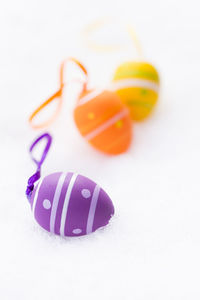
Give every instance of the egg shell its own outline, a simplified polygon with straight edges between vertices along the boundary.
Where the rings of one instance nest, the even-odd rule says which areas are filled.
[[[132,138],[132,126],[129,112],[116,93],[109,91],[95,90],[83,92],[74,111],[74,119],[77,126],[81,134],[91,145],[99,150],[108,154],[119,154],[125,152],[129,148]]]
[[[159,76],[157,71],[154,66],[148,63],[142,62],[128,62],[120,65],[117,69],[114,75],[113,82],[114,83],[113,88],[117,93],[124,104],[129,108],[132,119],[138,121],[142,120],[149,116],[153,109],[158,99],[159,83]]]
[[[86,177],[71,172],[67,173],[58,172],[60,173],[53,173],[41,179],[40,180],[34,189],[30,200],[31,208],[34,216],[39,225],[48,231],[63,236],[80,236],[88,234],[108,224],[110,219],[114,213],[114,208],[111,200],[102,188],[101,188],[94,182]]]

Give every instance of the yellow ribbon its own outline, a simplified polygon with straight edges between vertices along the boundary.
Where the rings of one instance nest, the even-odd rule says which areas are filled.
[[[114,20],[111,18],[103,18],[93,23],[88,25],[83,32],[83,39],[87,46],[88,47],[93,50],[97,52],[111,52],[118,51],[125,48],[125,46],[123,45],[107,45],[94,42],[91,38],[91,35],[98,30],[102,28],[106,25],[110,23],[114,23]],[[130,24],[127,24],[123,23],[122,26],[129,35],[130,38],[134,44],[135,47],[139,58],[143,57],[142,49],[141,45],[133,28]]]

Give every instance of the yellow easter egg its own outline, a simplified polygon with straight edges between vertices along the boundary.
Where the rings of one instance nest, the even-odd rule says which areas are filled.
[[[116,91],[119,96],[124,104],[129,108],[131,117],[133,120],[140,121],[146,118],[152,111],[158,99],[159,83],[159,77],[158,73],[154,67],[150,64],[145,62],[128,62],[120,65],[117,69],[114,75],[112,86],[112,90]]]

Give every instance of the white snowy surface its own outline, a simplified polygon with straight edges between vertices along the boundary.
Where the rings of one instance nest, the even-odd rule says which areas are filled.
[[[171,0],[105,1],[71,1],[13,0],[1,2],[0,17],[0,95],[1,99],[0,122],[0,155],[1,159],[0,202],[0,299],[5,300],[57,300],[104,299],[147,300],[200,299],[200,171],[200,96],[199,92],[200,80],[200,38],[199,1]],[[81,42],[80,33],[87,24],[103,16],[110,16],[131,21],[142,43],[146,59],[155,64],[159,70],[162,82],[159,103],[153,115],[146,122],[134,125],[134,140],[130,149],[126,154],[115,157],[108,157],[92,149],[79,135],[73,122],[72,113],[75,101],[70,91],[66,91],[64,108],[60,117],[50,130],[54,137],[54,143],[42,171],[43,175],[56,171],[75,171],[91,178],[100,184],[111,197],[115,206],[116,213],[111,223],[107,228],[89,236],[64,239],[48,234],[39,227],[33,219],[29,205],[24,194],[28,177],[33,174],[35,167],[31,162],[28,152],[28,146],[39,133],[30,129],[27,122],[30,112],[43,100],[58,88],[58,66],[65,57],[74,56],[83,61],[88,68],[93,86],[102,86],[110,80],[116,67],[120,62],[137,57],[132,49],[110,54],[93,53]],[[113,35],[106,29],[99,39],[105,37],[106,41],[129,43],[128,36],[117,28]]]

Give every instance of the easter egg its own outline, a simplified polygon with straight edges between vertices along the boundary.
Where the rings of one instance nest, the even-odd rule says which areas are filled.
[[[109,197],[101,187],[91,180],[83,176],[71,172],[67,173],[57,172],[59,173],[53,173],[41,179],[33,191],[30,200],[31,208],[34,216],[39,225],[49,232],[64,236],[80,236],[88,234],[108,224],[110,219],[114,213],[114,208],[111,200]]]
[[[123,103],[129,108],[132,119],[138,121],[145,119],[152,111],[156,103],[158,98],[159,82],[159,77],[158,73],[155,68],[151,64],[143,62],[128,62],[120,65],[117,69],[114,75],[113,82],[111,86],[112,90],[116,91]]]
[[[81,134],[92,146],[101,151],[108,154],[119,154],[124,152],[128,149],[131,142],[132,136],[132,127],[130,115],[129,111],[126,107],[121,101],[119,97],[116,93],[109,91],[95,90],[89,91],[87,90],[81,94],[80,98],[74,111],[74,119],[77,126]]]

